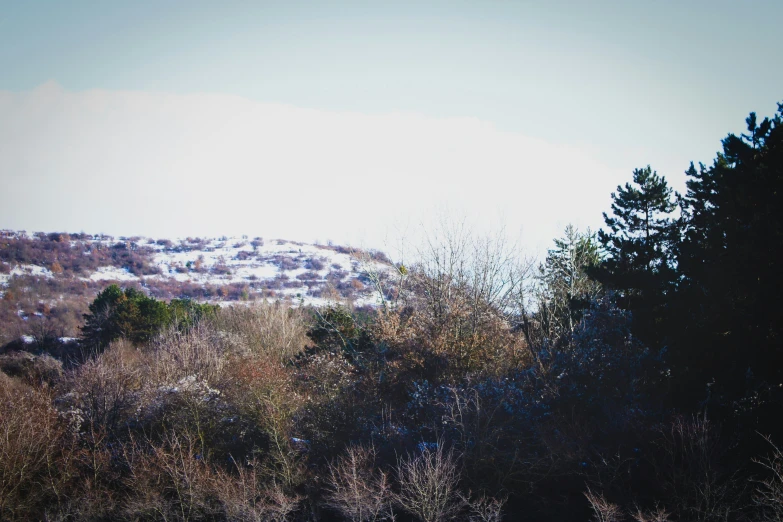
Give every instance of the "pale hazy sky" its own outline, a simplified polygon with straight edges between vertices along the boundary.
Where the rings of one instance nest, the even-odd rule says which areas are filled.
[[[783,40],[780,36],[783,2],[776,1],[398,2],[22,2],[0,0],[0,228],[80,231],[157,236],[242,234],[378,245],[397,225],[418,224],[431,209],[446,206],[484,221],[503,221],[534,250],[544,247],[568,223],[597,227],[615,186],[628,180],[633,168],[650,164],[680,189],[689,160],[710,162],[727,132],[740,130],[749,111],[770,115],[783,97]]]

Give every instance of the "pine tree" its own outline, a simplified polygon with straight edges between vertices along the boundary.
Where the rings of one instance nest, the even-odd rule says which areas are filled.
[[[686,202],[687,224],[678,259],[683,278],[680,300],[689,323],[681,327],[684,337],[679,364],[690,369],[691,380],[714,381],[712,394],[721,393],[727,398],[760,393],[758,383],[775,386],[783,382],[783,281],[781,262],[783,258],[783,114],[783,104],[779,104],[777,115],[759,122],[754,112],[746,119],[747,134],[727,136],[722,143],[723,149],[710,167],[691,165],[688,171]]]
[[[655,344],[662,341],[663,332],[661,327],[666,315],[666,299],[674,290],[677,280],[674,260],[681,222],[673,216],[682,198],[668,186],[665,177],[661,177],[649,166],[633,171],[633,182],[617,187],[617,191],[612,194],[612,216],[604,215],[604,219],[609,231],[599,230],[598,237],[606,256],[594,274],[597,279],[609,288],[617,291],[622,305],[633,312],[636,332],[647,342]]]
[[[116,285],[111,285],[100,293],[89,306],[89,313],[84,315],[85,323],[82,329],[82,340],[85,345],[93,349],[100,350],[116,339],[125,338],[135,343],[143,343],[149,341],[164,326],[171,322],[172,315],[166,303],[152,298],[133,288],[122,289]]]

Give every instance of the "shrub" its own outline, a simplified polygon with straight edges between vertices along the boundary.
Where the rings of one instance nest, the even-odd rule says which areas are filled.
[[[309,270],[318,271],[325,269],[325,258],[317,258],[313,257],[308,260],[305,265],[305,268]]]
[[[139,291],[132,288],[126,288],[123,292],[118,285],[111,285],[99,294],[89,307],[89,313],[84,315],[85,321],[82,331],[84,343],[89,347],[96,349],[102,349],[112,341],[124,337],[135,343],[140,343],[148,341],[165,325],[170,321],[170,313],[165,303],[149,298]]]
[[[424,522],[439,522],[454,519],[463,507],[461,500],[457,493],[456,487],[459,480],[459,471],[457,465],[457,458],[452,450],[445,452],[441,443],[434,450],[428,445],[422,444],[422,452],[417,456],[409,456],[400,460],[397,466],[397,478],[400,490],[396,497],[396,502],[405,510]]]
[[[20,384],[0,372],[0,517],[4,520],[24,520],[43,519],[46,507],[64,500],[71,483],[73,470],[71,444],[56,412],[51,406],[49,394]]]
[[[20,378],[25,382],[32,386],[39,386],[43,384],[50,385],[56,384],[63,375],[63,366],[62,362],[46,354],[36,355],[27,352],[15,351],[11,351],[0,356],[0,370],[7,375]]]
[[[127,519],[139,519],[186,520],[212,518],[219,514],[219,507],[214,500],[213,476],[204,458],[200,458],[197,440],[190,436],[169,431],[164,436],[161,443],[145,440],[143,445],[138,443],[124,447],[125,459],[130,470],[125,481],[130,494],[124,503],[123,514]]]
[[[376,452],[374,447],[351,446],[329,466],[328,491],[326,497],[327,505],[352,522],[394,520],[391,504],[392,496],[390,481],[387,474],[377,469],[376,462]]]
[[[771,456],[755,460],[756,463],[764,467],[768,474],[768,477],[760,481],[756,489],[754,496],[754,503],[761,508],[761,513],[764,521],[773,522],[783,520],[783,453],[778,447],[774,445],[769,437],[765,437],[773,449]]]
[[[620,522],[624,517],[620,508],[616,505],[606,500],[602,495],[594,493],[588,489],[585,495],[594,513],[594,522]]]
[[[142,371],[137,350],[125,341],[115,341],[105,351],[69,372],[66,380],[61,387],[63,392],[67,391],[59,400],[60,408],[68,411],[73,427],[79,431],[86,430],[90,433],[121,433],[133,417],[139,404],[139,395],[142,385]]]
[[[279,361],[287,361],[300,352],[305,345],[307,328],[304,314],[302,310],[289,307],[281,303],[259,302],[246,307],[232,306],[218,310],[212,321],[215,327],[219,330],[241,338],[252,353],[267,356]]]

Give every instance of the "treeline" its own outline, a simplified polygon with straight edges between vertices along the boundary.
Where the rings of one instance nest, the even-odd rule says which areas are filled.
[[[527,262],[500,237],[475,237],[453,223],[434,233],[411,267],[398,264],[392,278],[369,272],[365,281],[377,289],[382,305],[368,312],[338,306],[308,309],[265,303],[219,308],[182,301],[163,302],[131,288],[107,287],[87,309],[81,333],[81,356],[64,361],[42,350],[0,354],[0,518],[12,520],[382,520],[721,521],[783,520],[783,454],[773,444],[782,440],[780,301],[781,205],[783,106],[775,117],[760,122],[751,114],[747,134],[727,137],[713,165],[689,168],[687,194],[678,195],[649,167],[635,170],[631,182],[617,188],[604,230],[596,234],[568,227],[538,267]]]

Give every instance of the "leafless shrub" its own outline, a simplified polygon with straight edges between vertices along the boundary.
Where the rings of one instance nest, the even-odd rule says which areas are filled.
[[[290,492],[304,480],[304,470],[302,454],[295,445],[294,418],[302,404],[302,397],[295,391],[289,370],[279,359],[270,356],[254,355],[243,359],[233,361],[232,373],[237,385],[230,390],[231,399],[243,414],[254,421],[268,438],[268,449],[267,458],[262,463],[263,472]]]
[[[229,307],[221,309],[214,320],[215,328],[242,338],[252,353],[262,355],[269,355],[281,360],[287,360],[302,350],[306,343],[306,334],[307,326],[302,310],[292,308],[281,303],[259,302],[246,307]]]
[[[0,372],[0,520],[28,520],[40,518],[45,504],[62,500],[73,472],[70,445],[63,426],[56,412],[51,406],[51,398],[47,393],[25,386]]]
[[[519,433],[512,424],[513,420],[503,409],[504,403],[479,387],[465,387],[449,386],[444,389],[444,394],[436,402],[443,413],[440,419],[444,428],[451,430],[454,442],[461,455],[465,480],[482,488],[503,488],[520,473],[519,451],[509,440],[507,436],[509,432]]]
[[[602,495],[594,493],[588,488],[588,491],[584,493],[594,513],[594,520],[597,522],[619,522],[622,520],[623,516],[621,509],[616,505],[606,500]]]
[[[0,356],[0,371],[8,375],[19,377],[29,384],[35,386],[39,386],[43,384],[52,385],[56,383],[61,377],[63,373],[63,367],[62,362],[46,354],[34,355],[28,352],[16,351],[12,351]]]
[[[644,512],[638,509],[636,512],[631,515],[634,521],[639,522],[671,522],[670,514],[662,508],[656,506],[655,510]]]
[[[298,269],[300,266],[300,264],[289,256],[278,254],[272,258],[271,262],[277,265],[281,270],[285,271]]]
[[[136,420],[154,432],[173,428],[181,437],[192,437],[198,441],[200,453],[205,455],[226,450],[221,442],[236,436],[239,426],[231,421],[234,408],[225,398],[225,391],[232,386],[233,377],[231,369],[235,359],[241,359],[248,353],[241,341],[215,331],[212,326],[202,322],[182,334],[173,328],[163,334],[143,353],[143,372],[147,376],[136,413]]]
[[[315,257],[311,257],[305,264],[305,268],[309,270],[318,271],[323,270],[325,267],[326,258],[322,257],[319,258]]]
[[[472,499],[468,496],[461,497],[469,511],[468,520],[471,522],[502,522],[502,509],[506,501],[506,497],[500,498],[495,498],[482,496]]]
[[[762,520],[769,522],[779,522],[783,521],[783,452],[772,441],[770,437],[764,437],[770,444],[773,450],[771,455],[763,459],[757,459],[753,461],[762,466],[770,473],[770,477],[761,481],[756,489],[754,496],[754,502],[759,508],[763,517]]]
[[[312,281],[320,279],[321,275],[317,273],[319,272],[312,271],[308,271],[297,275],[296,278],[302,281]]]
[[[730,516],[737,508],[738,493],[740,486],[731,475],[725,473],[720,469],[719,464],[722,453],[722,446],[716,432],[712,428],[705,414],[691,418],[678,417],[669,425],[661,428],[658,445],[664,460],[657,462],[659,479],[679,513],[679,518],[696,521],[728,520]]]
[[[163,331],[150,345],[150,351],[148,375],[153,376],[160,385],[171,384],[192,376],[213,384],[220,381],[230,355],[245,351],[246,347],[240,337],[219,332],[210,324],[203,320],[183,333],[173,326]]]
[[[196,439],[191,436],[168,432],[160,444],[147,441],[143,444],[133,443],[124,448],[126,461],[129,469],[126,482],[130,494],[124,504],[123,510],[125,516],[132,519],[149,518],[168,520],[190,520],[213,516],[219,513],[219,508],[213,500],[213,477],[204,456],[199,453]]]
[[[39,306],[39,313],[45,314],[27,321],[27,332],[33,339],[33,343],[38,350],[46,350],[59,344],[59,338],[64,336],[63,328],[48,317],[52,310],[47,306]]]
[[[302,498],[297,495],[288,495],[278,486],[266,486],[263,482],[265,476],[262,472],[262,466],[256,459],[244,465],[235,462],[235,473],[217,469],[215,480],[216,494],[222,506],[225,515],[229,520],[241,522],[285,522],[299,508]]]
[[[405,311],[400,325],[425,355],[433,355],[449,365],[440,372],[446,377],[485,370],[495,373],[520,362],[524,354],[522,338],[513,328],[511,319],[524,285],[529,263],[523,261],[519,251],[502,231],[494,236],[482,236],[471,231],[464,222],[444,222],[425,238],[415,255],[416,262],[407,267],[401,264],[384,272],[372,269],[371,263],[365,270],[385,309]]]
[[[389,479],[386,473],[376,469],[376,452],[374,447],[352,446],[347,449],[345,453],[329,466],[327,505],[335,510],[348,520],[355,522],[389,520],[393,518],[391,506],[391,491]]]
[[[68,375],[62,388],[68,393],[57,401],[68,409],[71,419],[80,425],[74,427],[80,430],[86,427],[92,434],[95,430],[112,432],[131,417],[131,412],[135,407],[142,380],[138,350],[128,342],[121,340],[111,344],[104,352],[71,371]]]
[[[213,275],[231,275],[231,271],[230,267],[226,264],[225,260],[221,257],[216,264],[212,266],[211,270],[210,270]]]
[[[427,445],[422,445],[421,455],[399,459],[396,472],[400,492],[395,497],[397,504],[423,522],[438,522],[453,519],[463,507],[461,500],[457,494],[456,488],[460,477],[457,462],[457,457],[452,450],[445,451],[440,443],[433,450]]]

